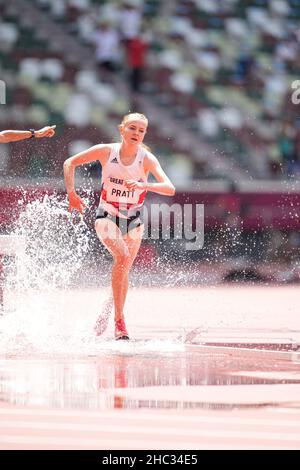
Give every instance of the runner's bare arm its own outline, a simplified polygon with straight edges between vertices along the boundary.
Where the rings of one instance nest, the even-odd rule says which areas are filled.
[[[76,193],[74,184],[75,172],[75,168],[78,166],[99,160],[102,165],[107,159],[109,155],[110,149],[109,145],[98,144],[65,160],[64,165],[64,175],[66,187],[69,199],[69,209],[71,212],[73,208],[76,208],[82,215],[86,206],[84,202]]]
[[[157,158],[153,155],[147,155],[145,158],[145,172],[147,173],[149,172],[156,178],[157,182],[153,183],[144,183],[138,182],[131,180],[126,182],[126,186],[130,189],[138,188],[145,189],[148,191],[154,192],[162,195],[171,196],[175,195],[175,188],[171,181],[163,170]]]
[[[5,130],[1,132],[0,133],[0,143],[5,143],[14,142],[22,140],[25,140],[33,137],[37,138],[48,137],[52,137],[55,133],[55,125],[51,126],[46,126],[38,130],[34,130],[34,133],[30,130],[21,131],[19,130]]]

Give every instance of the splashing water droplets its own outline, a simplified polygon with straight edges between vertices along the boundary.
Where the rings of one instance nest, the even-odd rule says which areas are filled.
[[[55,195],[50,196],[46,195],[41,201],[37,199],[24,206],[11,235],[24,237],[26,247],[22,256],[7,259],[5,286],[5,291],[8,302],[8,312],[2,319],[1,349],[5,354],[23,350],[27,353],[37,348],[40,352],[48,344],[50,350],[59,343],[63,344],[65,339],[63,334],[65,320],[61,318],[66,302],[64,295],[75,282],[76,274],[83,271],[84,263],[89,251],[89,229],[82,220],[67,211],[67,201]],[[79,332],[83,333],[84,326]]]
[[[66,209],[66,202],[60,200],[55,196],[45,195],[42,201],[36,200],[26,206],[24,211],[20,215],[14,230],[13,235],[23,236],[26,241],[26,251],[23,258],[18,260],[17,277],[14,276],[14,281],[19,289],[30,288],[36,288],[41,291],[48,291],[57,288],[65,288],[71,285],[75,274],[82,267],[84,256],[88,253],[89,245],[89,239],[86,226],[81,220],[75,223]],[[8,283],[10,278],[8,275]]]

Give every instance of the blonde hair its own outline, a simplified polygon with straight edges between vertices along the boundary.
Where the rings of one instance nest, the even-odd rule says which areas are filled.
[[[126,115],[125,114],[120,125],[119,124],[119,129],[122,125],[123,126],[130,120],[144,120],[147,124],[148,127],[148,121],[147,117],[143,114],[139,113],[130,113]],[[140,145],[145,148],[147,151],[151,152],[151,148],[143,143]]]
[[[126,124],[127,121],[132,120],[143,120],[147,122],[147,126],[148,125],[148,121],[147,117],[143,114],[137,113],[130,113],[124,116],[122,121],[121,124],[122,125]]]

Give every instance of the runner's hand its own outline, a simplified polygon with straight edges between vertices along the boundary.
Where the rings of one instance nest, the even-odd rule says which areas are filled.
[[[74,192],[72,192],[68,194],[69,200],[69,210],[71,213],[73,209],[75,209],[82,215],[87,207],[83,200]]]
[[[53,126],[46,126],[38,130],[35,130],[35,138],[50,137],[54,137],[52,136],[56,133],[55,132],[56,125],[51,125]]]
[[[145,189],[145,183],[136,181],[134,180],[126,180],[124,184],[129,190],[138,189]]]

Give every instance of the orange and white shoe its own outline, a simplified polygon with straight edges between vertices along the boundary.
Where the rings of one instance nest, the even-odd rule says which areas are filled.
[[[115,339],[118,340],[129,340],[129,336],[126,328],[125,323],[123,319],[121,319],[115,321]]]
[[[104,303],[101,314],[99,316],[96,321],[94,328],[97,337],[103,334],[107,328],[109,320],[110,315],[112,311],[113,304],[113,300],[111,297]]]

